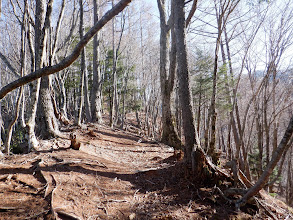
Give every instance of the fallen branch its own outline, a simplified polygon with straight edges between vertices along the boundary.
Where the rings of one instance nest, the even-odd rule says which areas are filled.
[[[265,210],[269,217],[270,217],[275,220],[279,220],[278,219],[271,211],[267,206],[266,204],[265,204],[257,198],[255,196],[255,200],[259,206]]]

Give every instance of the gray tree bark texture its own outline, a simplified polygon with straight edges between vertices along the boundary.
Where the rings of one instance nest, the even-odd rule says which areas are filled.
[[[174,86],[175,77],[176,69],[176,43],[174,29],[174,24],[169,25],[167,24],[166,17],[165,0],[158,0],[158,6],[160,14],[160,27],[161,31],[160,38],[160,78],[161,88],[162,110],[162,134],[161,141],[166,144],[177,149],[181,149],[181,145],[182,145],[177,133],[176,133],[172,118],[171,109],[171,96]],[[170,39],[170,31],[171,30],[172,43],[171,45],[170,56],[169,60],[168,58]],[[172,4],[172,12],[169,19],[173,20],[174,12],[174,8]],[[167,75],[168,70],[167,65],[169,62],[169,75]]]
[[[38,117],[40,121],[38,129],[42,137],[47,138],[56,136],[60,136],[59,126],[58,121],[56,117],[54,112],[54,108],[52,100],[52,95],[51,84],[52,86],[51,80],[51,76],[45,76],[41,78],[40,93],[40,107],[38,113]],[[52,57],[50,53],[47,49],[49,42],[48,38],[50,37],[49,31],[51,27],[51,19],[53,4],[54,0],[49,0],[47,4],[46,13],[45,17],[44,24],[41,24],[41,38],[35,38],[35,41],[39,41],[41,48],[35,48],[35,51],[39,50],[42,55],[41,60],[37,68],[42,68],[44,64],[52,64]],[[57,37],[58,35],[54,36]]]
[[[90,111],[88,93],[88,77],[86,57],[86,51],[85,46],[82,50],[81,54],[80,63],[80,72],[81,70],[80,81],[79,108],[78,121],[78,125],[81,125],[82,118],[83,114],[82,113],[84,108],[86,114],[86,118],[89,122],[91,117],[90,115]],[[80,20],[79,31],[80,39],[82,39],[84,35],[84,15],[83,17],[84,12],[83,5],[83,1],[79,0],[80,12]]]
[[[178,69],[177,72],[179,83],[179,97],[180,105],[182,112],[182,120],[185,142],[184,156],[187,162],[191,164],[192,160],[192,152],[194,149],[196,143],[196,139],[194,121],[191,100],[190,82],[188,68],[187,54],[186,47],[185,26],[185,22],[184,1],[180,0],[174,0],[175,5],[174,10],[174,21],[176,38],[177,58]]]
[[[40,70],[43,65],[43,49],[44,37],[42,31],[42,26],[45,19],[44,12],[45,14],[44,7],[45,0],[36,0],[36,4],[35,6],[36,10],[35,15],[35,25],[34,27],[35,33],[34,48],[31,41],[31,51],[34,52],[34,55],[31,55],[34,62],[31,64],[35,66],[33,69],[37,71]],[[36,125],[35,121],[37,113],[37,108],[39,96],[41,79],[40,78],[35,82],[30,83],[30,103],[28,106],[28,116],[26,124],[28,135],[28,142],[29,150],[38,148],[38,141],[35,134],[35,129]],[[27,76],[22,76],[25,77]]]
[[[99,63],[99,58],[100,54],[99,49],[99,33],[98,33],[94,36],[93,43],[93,81],[91,93],[91,112],[92,120],[93,122],[102,123],[102,115],[101,110],[102,112],[102,78]],[[98,6],[99,1],[97,0],[93,0],[94,10],[94,24],[98,23],[99,15],[98,9],[99,5]]]

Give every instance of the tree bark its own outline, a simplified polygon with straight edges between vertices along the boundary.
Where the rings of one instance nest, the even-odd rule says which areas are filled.
[[[81,125],[83,113],[83,109],[84,109],[86,114],[86,118],[89,122],[90,118],[89,103],[88,94],[87,77],[87,73],[86,56],[86,52],[85,47],[84,47],[81,52],[80,65],[80,72],[81,70],[80,78],[80,82],[79,101],[79,108],[78,121],[78,125]],[[79,31],[80,39],[82,39],[84,35],[84,26],[83,19],[84,21],[83,11],[84,13],[83,5],[83,1],[79,0],[80,12],[80,20]]]
[[[110,125],[112,128],[115,124],[116,125],[118,113],[118,100],[117,81],[117,69],[118,51],[118,47],[116,51],[115,46],[115,18],[113,18],[112,21],[112,48],[113,54],[112,73],[112,87],[111,102],[110,121]],[[112,8],[114,4],[114,1],[112,0]]]
[[[102,108],[102,79],[99,62],[100,51],[99,46],[99,33],[98,33],[94,36],[93,43],[93,81],[91,93],[91,112],[92,120],[93,122],[102,123],[102,112],[101,114]],[[99,0],[93,0],[94,10],[94,23],[95,25],[98,21],[99,17],[98,6]]]
[[[20,48],[21,64],[20,71],[22,77],[25,73],[26,67],[26,46],[27,18],[27,0],[24,0],[24,10],[21,27],[21,50]],[[10,147],[13,129],[14,126],[19,116],[20,107],[23,96],[23,87],[20,87],[18,97],[15,108],[15,114],[11,122],[8,127],[7,136],[5,142],[5,147],[4,152],[8,154],[9,156],[10,152]],[[2,141],[1,138],[1,134],[0,137],[0,142]]]
[[[35,33],[34,50],[32,49],[31,50],[34,54],[32,59],[34,62],[34,70],[38,71],[42,68],[44,61],[44,49],[43,51],[44,45],[44,35],[42,27],[44,22],[45,16],[44,17],[45,12],[44,9],[45,5],[45,0],[36,0],[35,26],[34,24]],[[30,86],[30,102],[28,112],[28,117],[26,125],[28,132],[28,142],[29,150],[38,148],[38,141],[35,134],[35,125],[36,127],[35,121],[37,113],[37,109],[39,96],[41,79],[38,78],[37,82],[32,82]],[[27,75],[22,77],[22,78],[27,77]],[[33,48],[32,44],[31,48]]]
[[[196,138],[194,122],[191,99],[190,83],[190,79],[188,68],[187,54],[186,45],[185,26],[185,22],[184,1],[180,0],[174,0],[175,5],[174,10],[174,20],[176,40],[177,56],[177,60],[178,68],[177,72],[179,83],[179,94],[180,106],[182,113],[183,117],[182,118],[183,128],[185,140],[184,157],[187,163],[190,164],[192,163],[192,153],[195,149],[195,145],[200,148],[200,143],[196,142]]]
[[[181,149],[181,142],[175,129],[172,118],[171,109],[171,96],[174,86],[175,77],[176,69],[176,42],[173,21],[171,25],[167,25],[165,7],[165,0],[158,0],[158,6],[160,14],[160,27],[161,31],[160,38],[160,80],[161,88],[162,110],[162,134],[161,141],[166,144],[177,149]],[[171,10],[171,14],[169,19],[174,20],[174,7],[172,2]],[[168,59],[169,46],[170,42],[170,29],[171,31],[172,43],[170,53],[170,58]],[[167,77],[167,65],[169,62],[169,74]]]
[[[43,138],[48,138],[58,136],[60,136],[59,126],[58,121],[55,115],[54,110],[52,99],[51,81],[52,81],[51,76],[45,76],[41,78],[40,91],[40,108],[38,113],[40,121],[39,126],[40,133]],[[47,8],[44,22],[41,26],[40,34],[41,38],[36,38],[35,41],[38,41],[41,46],[40,48],[35,47],[35,51],[39,50],[42,55],[40,63],[37,63],[37,69],[42,68],[45,63],[51,65],[53,61],[52,52],[49,48],[48,50],[47,47],[51,48],[51,43],[49,39],[50,38],[51,18],[54,0],[49,0],[47,4]],[[55,39],[58,35],[56,34]],[[37,62],[37,55],[36,60]]]

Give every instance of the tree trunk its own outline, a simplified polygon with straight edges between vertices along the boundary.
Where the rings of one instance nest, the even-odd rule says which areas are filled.
[[[94,36],[93,43],[93,81],[91,93],[91,110],[92,120],[93,122],[102,123],[102,113],[101,115],[102,107],[102,80],[99,62],[100,51],[99,50],[99,33]],[[99,18],[99,14],[98,9],[99,0],[93,0],[94,10],[94,23],[96,23],[97,22]]]
[[[291,138],[293,133],[293,116],[292,114],[290,121],[283,137],[280,143],[277,148],[273,151],[272,157],[269,163],[264,171],[254,186],[252,186],[244,196],[236,202],[236,207],[238,207],[243,204],[250,198],[255,195],[265,186],[269,179],[269,178],[278,162],[284,153],[287,148],[287,145]]]
[[[54,112],[54,108],[52,100],[51,81],[51,76],[46,76],[41,79],[40,100],[40,109],[39,113],[40,115],[41,129],[40,133],[42,137],[42,138],[47,139],[52,137],[56,137],[60,136],[59,126],[58,121],[56,117]]]
[[[44,138],[48,138],[53,137],[60,136],[58,121],[54,113],[54,109],[52,100],[51,81],[51,76],[42,77],[40,87],[40,107],[39,111],[40,125],[39,127],[41,136]],[[37,59],[36,55],[36,60],[37,68],[42,68],[45,63],[46,63],[45,59],[47,59],[47,64],[51,65],[53,61],[52,60],[52,51],[46,49],[46,46],[51,47],[49,39],[50,35],[49,31],[51,27],[51,18],[54,0],[48,0],[47,7],[45,19],[43,25],[41,22],[40,38],[36,38],[35,40],[40,42],[41,48],[36,47],[35,51],[39,50],[42,56]],[[44,14],[44,10],[43,12],[40,14]]]
[[[90,120],[90,115],[89,104],[87,80],[88,79],[87,74],[86,56],[86,52],[85,47],[84,47],[81,52],[80,65],[81,74],[80,79],[81,77],[80,92],[80,97],[79,110],[78,121],[78,125],[81,125],[82,119],[82,110],[84,109],[86,114],[86,118],[89,122]],[[83,23],[84,18],[83,14],[84,12],[83,5],[83,1],[81,0],[79,0],[80,12],[80,19],[79,32],[80,38],[81,40],[84,36],[84,21]],[[84,104],[84,108],[83,106]]]
[[[289,156],[288,163],[287,179],[286,196],[286,201],[289,206],[292,206],[293,204],[293,183],[292,178],[293,180],[292,169],[292,156]],[[291,154],[292,155],[292,151],[291,149]]]
[[[44,11],[45,1],[43,0],[36,0],[36,6],[35,23],[34,30],[35,28],[35,33],[34,60],[34,70],[38,70],[42,68],[44,59],[44,35],[42,27],[44,22],[44,17],[45,12]],[[28,112],[28,119],[26,123],[28,131],[28,139],[29,151],[32,149],[36,149],[38,146],[38,142],[36,138],[35,131],[35,121],[37,109],[39,95],[41,79],[39,79],[35,82],[31,83],[30,90],[30,102]]]
[[[27,18],[27,1],[25,0],[24,3],[24,10],[22,22],[21,27],[21,47],[20,51],[21,61],[20,59],[21,64],[20,71],[22,77],[25,73],[26,67],[26,46]],[[9,156],[10,152],[10,147],[13,129],[14,126],[19,116],[20,107],[23,96],[23,87],[21,87],[19,91],[18,97],[15,108],[15,113],[14,117],[9,125],[5,142],[5,147],[4,152],[8,154]],[[0,136],[0,144],[1,142],[1,134]]]
[[[177,149],[181,149],[181,142],[175,130],[172,118],[171,109],[171,95],[173,90],[175,78],[176,66],[176,42],[174,30],[174,26],[172,23],[171,27],[167,26],[165,7],[165,1],[158,0],[158,5],[160,13],[160,27],[161,31],[160,40],[160,80],[161,86],[162,108],[162,134],[161,141],[164,143]],[[170,41],[169,43],[170,33],[170,29],[172,30],[171,33],[172,41],[170,55],[170,61],[168,62],[168,52]],[[172,9],[171,15],[169,19],[173,19],[174,11],[174,7],[172,2],[171,11]],[[167,76],[167,64],[170,63],[169,70],[169,76]]]
[[[179,83],[179,96],[180,106],[182,113],[182,118],[183,128],[185,140],[184,157],[188,165],[192,163],[192,153],[195,149],[195,143],[199,149],[200,147],[199,142],[196,142],[196,138],[194,122],[191,100],[190,82],[189,78],[190,78],[188,69],[187,52],[186,47],[185,26],[185,22],[184,1],[180,0],[174,0],[175,5],[174,10],[174,20],[176,40],[177,56],[177,60],[178,68],[177,72]],[[197,162],[200,164],[200,161]]]

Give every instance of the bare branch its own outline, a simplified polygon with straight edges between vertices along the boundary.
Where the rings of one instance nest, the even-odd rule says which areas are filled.
[[[15,75],[18,79],[20,75],[18,73],[17,75],[17,70],[14,68],[5,55],[0,52],[0,58],[6,65],[14,75]]]
[[[186,20],[186,28],[188,26],[191,20],[191,19],[193,16],[197,8],[197,3],[198,1],[197,0],[193,0],[193,4],[188,16]]]
[[[264,171],[254,186],[252,186],[244,196],[236,202],[236,207],[239,208],[239,206],[245,203],[250,198],[258,193],[266,184],[275,167],[283,154],[291,147],[289,146],[288,148],[288,144],[292,136],[293,132],[293,116],[292,114],[290,121],[283,137],[278,147],[274,150],[271,161],[269,163]]]
[[[16,80],[3,87],[0,91],[0,99],[2,99],[6,94],[19,87],[33,81],[37,79],[57,72],[64,69],[72,64],[79,56],[82,50],[95,34],[109,21],[116,15],[122,11],[132,0],[122,0],[118,3],[111,9],[92,27],[84,36],[75,47],[72,53],[57,64],[49,67],[45,67],[27,75]]]

